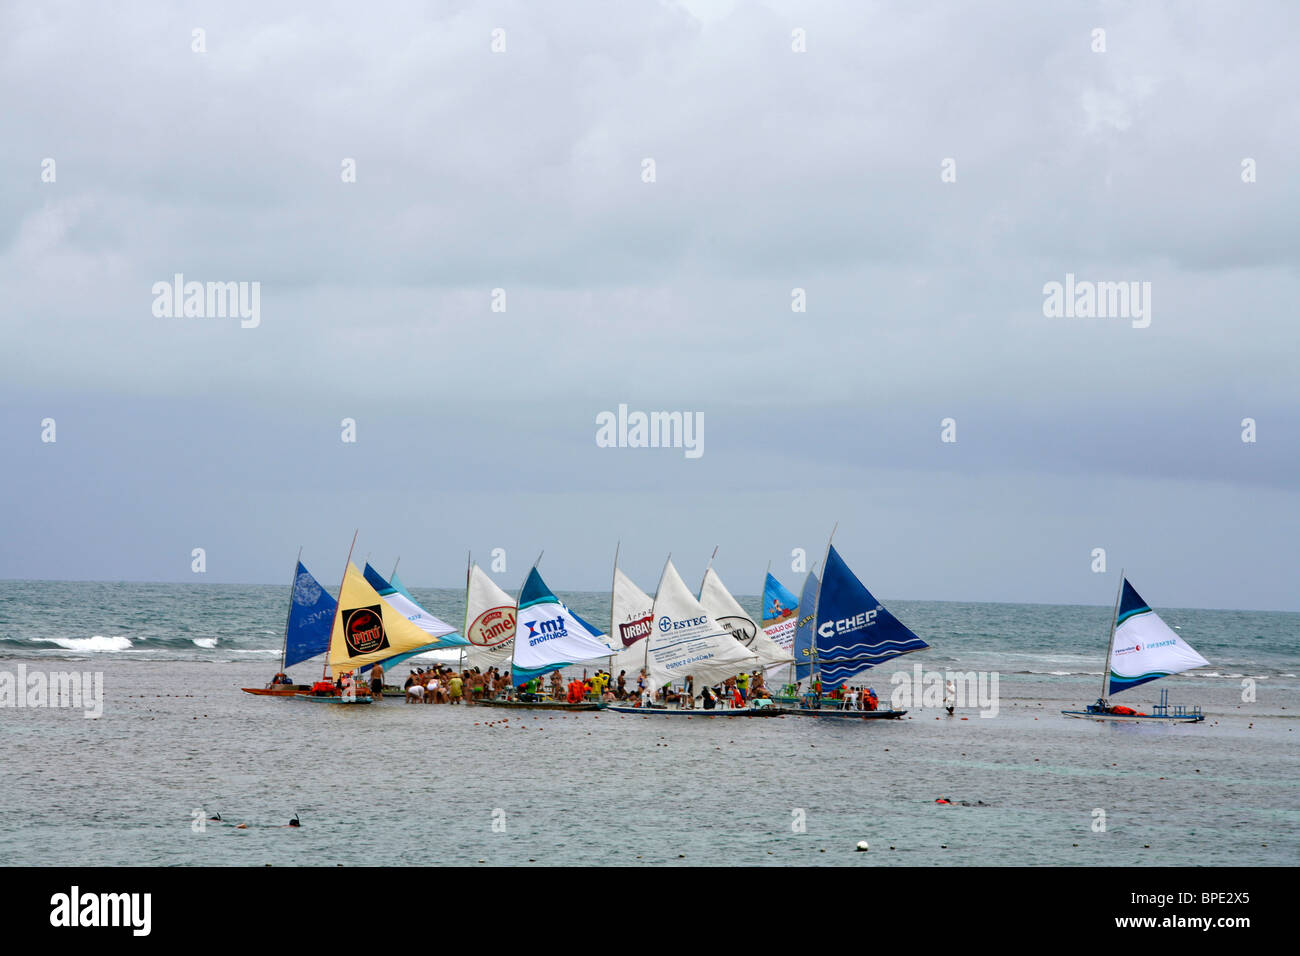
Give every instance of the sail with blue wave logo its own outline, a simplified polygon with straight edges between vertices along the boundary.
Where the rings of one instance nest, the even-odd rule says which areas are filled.
[[[608,659],[610,651],[599,630],[581,619],[556,597],[533,566],[519,596],[513,654],[511,664],[512,681],[515,686],[563,667]]]
[[[813,645],[812,639],[816,597],[820,582],[814,570],[807,575],[799,600],[793,649],[793,653],[796,663],[795,675],[796,681],[802,681],[810,676],[812,663]]]
[[[299,560],[296,568],[287,625],[282,669],[295,665],[327,651],[337,603],[319,584]]]
[[[828,551],[816,604],[814,636],[817,667],[824,686],[831,687],[844,683],[866,670],[903,654],[925,649],[929,646],[912,632],[879,603],[831,546]]]
[[[1115,620],[1113,643],[1109,664],[1109,692],[1113,694],[1135,687],[1147,682],[1205,665],[1209,663],[1169,627],[1147,604],[1125,578]]]

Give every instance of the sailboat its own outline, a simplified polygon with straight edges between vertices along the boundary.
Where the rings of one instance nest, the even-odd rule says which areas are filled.
[[[790,658],[789,679],[794,683],[794,642],[800,604],[800,599],[783,586],[779,580],[769,570],[765,576],[760,617],[760,624],[765,635]]]
[[[351,562],[351,548],[340,587],[337,611],[333,619],[326,667],[335,677],[349,673],[355,678],[362,667],[423,647],[429,643],[431,633],[410,620],[368,582],[364,574]],[[308,694],[298,694],[299,699],[337,703],[370,703],[368,690],[358,688],[358,693],[341,696],[328,693],[327,682],[322,681]],[[453,629],[434,618],[435,624],[427,624],[437,630],[445,629],[448,633]]]
[[[468,641],[454,631],[453,627],[422,608],[402,585],[396,574],[396,568],[387,581],[367,562],[364,567],[363,574],[367,582],[394,608],[405,615],[410,621],[430,635],[430,642],[424,645],[362,667],[361,673],[368,673],[375,665],[380,665],[386,670],[396,666],[413,657],[432,651],[460,648],[467,645]],[[405,691],[401,688],[385,686],[384,696],[405,697]]]
[[[793,656],[781,648],[759,627],[727,589],[712,565],[711,559],[702,582],[699,599],[701,605],[710,616],[732,634],[736,640],[755,654],[759,665],[767,675],[774,668],[793,664]]]
[[[1065,716],[1084,719],[1119,721],[1181,723],[1201,722],[1205,719],[1199,706],[1188,710],[1182,705],[1170,708],[1167,688],[1162,688],[1160,703],[1153,706],[1151,714],[1138,713],[1131,708],[1109,704],[1108,694],[1115,694],[1154,680],[1203,666],[1209,663],[1169,627],[1144,601],[1122,573],[1111,624],[1107,655],[1104,665],[1101,698],[1081,711],[1061,711]]]
[[[291,586],[282,652],[280,674],[285,673],[288,668],[323,653],[328,649],[331,626],[337,603],[319,584],[301,562],[301,548]],[[307,689],[310,685],[273,683],[266,688],[241,688],[244,692],[258,696],[291,697]]]
[[[618,567],[618,552],[616,552],[611,593],[611,623],[609,641],[612,653],[607,667],[611,677],[616,680],[620,673],[627,672],[633,684],[646,664],[646,642],[653,628],[653,599],[641,589]]]
[[[899,719],[907,711],[888,709],[866,710],[846,710],[819,695],[822,682],[832,686],[843,684],[875,666],[905,654],[925,649],[929,646],[902,623],[880,603],[850,569],[832,545],[828,544],[821,580],[817,589],[809,640],[809,670],[813,691],[795,707],[782,707],[782,712],[805,716],[847,719]]]
[[[554,671],[567,667],[607,659],[610,651],[598,629],[589,624],[559,600],[545,583],[534,565],[524,583],[515,610],[515,627],[511,665],[511,682],[516,687],[535,678],[542,678]],[[532,701],[485,699],[479,703],[501,707],[576,710],[597,710],[604,706],[599,702]]]
[[[469,643],[465,650],[465,666],[485,672],[494,667],[500,670],[509,668],[512,657],[516,626],[516,602],[471,559],[467,567],[466,606],[464,634]]]
[[[656,688],[691,677],[694,691],[754,669],[759,663],[754,652],[737,641],[725,626],[713,619],[684,583],[669,558],[662,574],[652,606],[653,628],[645,641],[646,669],[650,688]],[[608,709],[615,712],[645,715],[719,717],[777,716],[777,708],[683,709],[658,706],[638,707],[610,705]]]
[[[795,695],[786,702],[798,702],[797,689],[799,684],[808,679],[812,671],[813,639],[813,631],[816,617],[815,608],[820,581],[815,567],[807,574],[800,596],[795,619],[796,623],[794,635],[793,655],[795,660],[794,675]]]

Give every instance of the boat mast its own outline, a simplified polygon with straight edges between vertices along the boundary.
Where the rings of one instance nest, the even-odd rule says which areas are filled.
[[[615,636],[615,615],[614,596],[618,567],[618,561],[621,544],[621,538],[616,544],[616,550],[612,575],[611,590],[611,604],[610,615],[611,625],[609,633],[611,652],[608,664],[608,669],[612,678],[612,668],[614,660],[614,654],[613,652]],[[619,640],[621,645],[621,637]]]
[[[713,562],[716,557],[717,552],[720,546],[715,546],[715,547],[709,560],[700,588],[700,595],[702,596],[704,583],[707,579],[707,575],[712,566]]]
[[[515,637],[512,643],[511,658],[511,678],[512,686],[517,687],[520,685],[515,684],[518,675],[516,674],[515,661],[519,645],[518,640],[518,626],[520,606],[520,602],[522,595],[522,589],[527,583],[528,577],[531,576],[531,571],[535,570],[541,559],[544,554],[544,549],[538,556],[530,570],[530,574],[525,578],[525,582],[522,583],[516,598],[516,613],[515,617],[516,627],[516,632]]]
[[[470,600],[470,586],[472,570],[472,550],[467,552],[466,593],[464,617],[464,623],[462,631],[462,635],[467,642],[469,640],[468,631],[468,627],[469,621],[468,617]],[[461,653],[462,670],[464,669],[463,665],[467,658],[467,649],[462,646]]]
[[[1104,702],[1107,698],[1111,657],[1113,652],[1114,638],[1117,619],[1118,607],[1121,599],[1125,574],[1122,568],[1109,634],[1107,651],[1103,664],[1102,687],[1100,700]]]
[[[810,685],[816,686],[813,682],[820,683],[820,668],[817,645],[817,615],[820,603],[820,595],[829,558],[829,552],[834,534],[838,526],[838,522],[836,522],[829,537],[824,560],[822,564],[823,574],[818,580],[818,585],[812,613],[812,633],[810,639],[811,658],[810,675]],[[820,699],[820,691],[818,691],[818,704]]]
[[[296,589],[297,573],[297,568],[300,563],[302,549],[301,544],[295,564],[295,569],[291,585],[289,604],[288,610],[286,616],[286,622],[284,640],[282,647],[281,667],[280,672],[282,673],[286,670],[287,648],[287,643],[292,612],[294,594]]]
[[[340,585],[334,620],[331,630],[331,645],[334,629],[339,626],[342,609],[342,591],[348,569],[351,564],[351,558],[359,530],[356,528],[349,550],[348,555]],[[327,651],[323,669],[322,679],[327,678],[330,662],[330,653]]]
[[[650,639],[654,632],[653,627],[653,611],[654,607],[657,602],[658,593],[662,586],[662,582],[668,566],[671,561],[671,552],[667,558],[660,578],[656,588],[656,594],[652,602],[652,617],[651,630],[644,639],[645,647],[645,653],[642,671],[646,674],[647,685],[648,690],[650,678],[648,656],[648,651]],[[653,702],[653,691],[651,691],[651,697]]]
[[[701,583],[699,596],[702,600],[704,583],[707,581],[707,577],[720,546],[715,546],[715,547],[709,561]]]

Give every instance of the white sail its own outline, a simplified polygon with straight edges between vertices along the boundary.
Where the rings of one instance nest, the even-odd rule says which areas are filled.
[[[1183,672],[1209,663],[1168,626],[1144,601],[1126,578],[1122,584],[1121,599],[1118,605],[1112,650],[1109,663],[1109,692],[1113,694],[1159,678]]]
[[[615,681],[621,671],[626,671],[628,686],[635,686],[637,677],[646,664],[646,640],[654,627],[653,599],[642,591],[621,569],[615,568],[613,581],[611,618],[612,626],[609,638],[612,654],[609,670]]]
[[[494,666],[502,670],[509,670],[516,627],[516,611],[515,600],[496,584],[478,565],[474,564],[470,571],[467,591],[466,638],[470,643],[466,650],[466,666],[484,671]]]
[[[716,571],[711,566],[706,572],[701,589],[700,604],[712,617],[731,633],[740,644],[755,653],[759,663],[765,670],[793,663],[793,656],[775,643],[755,622],[726,588]]]
[[[670,682],[682,684],[688,674],[693,676],[695,692],[704,684],[713,684],[755,668],[758,663],[756,655],[736,641],[726,629],[711,617],[687,587],[669,559],[665,566],[653,604],[654,627],[648,640],[647,654],[650,685],[656,688]]]
[[[576,615],[550,590],[534,566],[521,591],[517,614],[517,624],[511,669],[516,682],[523,676],[521,672],[542,672],[582,663],[607,659],[609,649],[600,633]]]

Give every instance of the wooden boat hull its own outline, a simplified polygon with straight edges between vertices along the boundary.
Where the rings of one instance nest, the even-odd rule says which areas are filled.
[[[1150,715],[1138,714],[1111,714],[1082,711],[1061,711],[1064,716],[1080,719],[1086,719],[1099,721],[1122,722],[1155,723],[1195,723],[1204,722],[1204,714],[1182,714],[1168,715],[1154,714]]]
[[[253,695],[279,697],[292,697],[310,690],[310,685],[278,685],[272,688],[240,688],[244,692]]]
[[[759,708],[714,709],[708,710],[702,708],[694,709],[674,709],[655,707],[632,707],[611,705],[606,708],[612,712],[624,714],[648,716],[695,717],[706,718],[725,717],[773,717],[782,716],[780,709],[775,707]]]
[[[872,711],[811,709],[787,707],[778,708],[782,714],[795,716],[847,720],[880,720],[899,719],[906,714],[907,710],[878,710]]]
[[[300,693],[296,695],[296,699],[304,700],[319,703],[324,703],[340,705],[363,704],[372,704],[372,698],[368,696],[345,697],[339,696],[315,695],[307,693]]]
[[[482,705],[505,708],[545,710],[582,711],[594,711],[604,709],[607,705],[595,701],[572,703],[560,701],[541,701],[537,702],[511,701],[496,699],[479,699],[474,701],[474,705]]]

